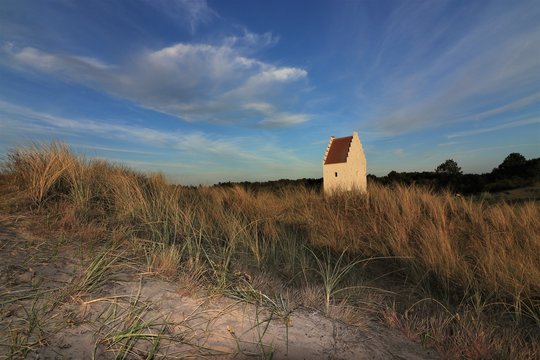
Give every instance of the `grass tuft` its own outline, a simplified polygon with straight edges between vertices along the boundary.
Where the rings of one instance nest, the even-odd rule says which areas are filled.
[[[238,273],[269,276],[302,298],[296,303],[311,304],[332,316],[353,317],[356,303],[368,289],[364,284],[371,283],[390,292],[379,298],[385,305],[372,306],[389,325],[397,327],[414,339],[435,347],[448,358],[531,358],[539,355],[540,325],[540,204],[532,201],[516,203],[492,202],[440,193],[413,186],[386,187],[370,183],[367,195],[344,194],[325,198],[320,193],[300,187],[274,191],[249,191],[239,187],[228,188],[210,187],[190,188],[167,184],[162,175],[147,175],[101,161],[89,161],[74,155],[64,144],[54,144],[15,149],[8,153],[0,175],[2,196],[43,214],[50,222],[72,234],[84,233],[81,240],[112,233],[111,247],[120,244],[145,259],[148,270],[170,276],[192,272],[198,280],[224,293],[239,290]],[[76,287],[77,292],[84,293],[94,290],[110,278],[112,266],[121,258],[106,250],[96,257]],[[269,296],[244,284],[240,297],[279,311],[284,306],[279,297]],[[130,341],[140,332],[128,332],[121,335],[107,335],[108,343],[126,346],[117,354],[131,354]]]

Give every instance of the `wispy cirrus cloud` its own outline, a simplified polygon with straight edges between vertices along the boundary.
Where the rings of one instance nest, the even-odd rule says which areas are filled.
[[[482,152],[487,152],[495,150],[506,149],[510,149],[523,148],[534,147],[532,148],[538,147],[538,144],[534,143],[514,143],[516,144],[511,144],[496,146],[483,147],[457,151],[451,152],[451,156],[463,155],[468,154]]]
[[[96,150],[105,152],[118,153],[132,154],[141,155],[157,155],[155,156],[163,155],[163,153],[137,150],[111,147],[109,147],[92,145],[78,144],[73,144],[73,146],[79,149],[83,149]]]
[[[166,15],[179,20],[187,25],[192,33],[194,33],[200,24],[204,24],[209,22],[214,18],[218,17],[218,14],[213,9],[209,7],[206,0],[145,0],[143,1],[152,6]]]
[[[450,142],[441,143],[437,144],[437,146],[442,147],[457,145],[460,143],[454,141],[450,141]]]
[[[398,157],[404,157],[405,155],[405,150],[401,148],[400,148],[393,150],[393,154]]]
[[[0,115],[2,119],[0,126],[7,131],[19,131],[41,133],[45,130],[50,130],[59,135],[65,135],[74,134],[119,140],[139,145],[143,144],[152,148],[165,150],[169,152],[173,149],[181,154],[190,155],[196,163],[206,155],[215,160],[225,159],[229,162],[241,162],[271,166],[294,163],[298,166],[307,167],[311,165],[295,155],[293,151],[252,136],[246,137],[239,136],[229,137],[197,131],[165,131],[142,126],[131,125],[117,122],[113,120],[100,120],[60,116],[32,109],[0,100]],[[156,151],[150,152],[117,148],[97,147],[93,149],[99,150],[132,153],[143,153],[147,155],[158,155]]]
[[[460,137],[470,136],[485,133],[506,129],[536,124],[540,124],[540,117],[536,116],[533,116],[500,124],[481,128],[463,131],[457,132],[447,135],[447,138],[450,139]]]
[[[536,20],[540,14],[539,8],[532,2],[525,1],[508,8],[497,2],[484,7],[481,12],[474,9],[475,4],[464,5],[453,11],[451,16],[444,16],[451,3],[414,2],[397,7],[386,23],[377,54],[372,60],[367,79],[372,78],[363,85],[371,87],[365,91],[373,94],[376,98],[368,96],[367,101],[375,101],[377,109],[374,120],[378,129],[390,134],[400,134],[415,130],[456,122],[464,122],[487,119],[493,116],[530,107],[539,104],[540,61],[540,23]],[[501,101],[508,101],[507,106],[501,106]]]
[[[206,44],[179,43],[159,49],[143,51],[124,64],[109,64],[99,59],[69,54],[52,53],[31,47],[17,48],[10,43],[3,47],[3,64],[22,71],[34,71],[96,88],[129,99],[149,108],[179,117],[187,121],[202,121],[251,125],[254,121],[263,126],[291,126],[308,120],[308,115],[290,113],[279,109],[288,101],[285,93],[303,86],[302,80],[307,78],[307,71],[301,68],[288,66],[277,66],[246,55],[238,45],[254,47],[260,41],[266,44],[270,41],[269,36],[260,36],[245,32],[242,37],[249,40],[227,40],[218,45]],[[261,119],[267,112],[258,112],[258,118],[253,116],[254,109],[247,109],[245,105],[254,102],[267,103],[274,109],[272,118]]]
[[[512,101],[485,111],[478,112],[468,115],[467,114],[460,118],[456,119],[457,120],[470,121],[481,120],[492,117],[512,111],[517,110],[528,107],[528,106],[539,102],[540,100],[540,92],[537,92],[519,99]]]
[[[9,43],[2,46],[2,54],[7,56],[4,60],[12,61],[8,65],[22,71],[28,70],[28,69],[57,76],[69,81],[84,82],[91,84],[96,84],[107,80],[107,74],[114,70],[114,66],[95,58],[63,54],[51,54],[32,47],[27,47],[20,49],[16,49],[13,44]]]
[[[304,114],[294,114],[282,113],[278,113],[270,116],[264,119],[257,124],[258,127],[267,128],[272,128],[287,127],[303,123],[308,121],[308,116]]]
[[[264,128],[272,128],[287,127],[303,123],[309,120],[308,114],[292,114],[280,111],[270,104],[266,103],[248,103],[243,106],[248,111],[252,111],[255,117],[261,116],[263,118],[256,125],[257,127]]]
[[[243,27],[239,27],[241,31],[241,35],[235,35],[227,36],[224,40],[224,44],[230,47],[234,47],[248,52],[252,52],[258,50],[276,45],[279,41],[279,37],[270,32],[266,32],[261,34],[250,32],[247,28]]]

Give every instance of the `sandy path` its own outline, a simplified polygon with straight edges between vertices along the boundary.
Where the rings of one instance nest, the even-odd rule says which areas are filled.
[[[439,358],[435,353],[407,340],[399,333],[371,321],[361,329],[328,318],[317,312],[301,308],[293,311],[287,319],[273,314],[270,310],[221,296],[183,296],[183,283],[166,281],[150,274],[143,273],[118,262],[114,266],[104,282],[90,291],[81,293],[76,290],[91,259],[83,248],[64,239],[39,239],[15,224],[17,219],[4,216],[0,218],[0,358],[74,359],[126,357],[131,358],[145,358],[154,352],[156,357],[178,358],[183,357],[244,358],[249,357],[283,359],[425,359]]]

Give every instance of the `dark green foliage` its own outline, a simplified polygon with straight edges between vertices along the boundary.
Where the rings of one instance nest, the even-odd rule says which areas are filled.
[[[439,191],[449,190],[456,193],[467,194],[477,194],[483,192],[498,192],[533,185],[540,180],[540,158],[526,160],[521,154],[513,153],[506,157],[502,163],[490,173],[480,174],[462,174],[462,170],[454,160],[450,159],[439,165],[435,171],[413,172],[401,172],[391,171],[387,176],[379,177],[371,174],[367,174],[368,182],[386,185],[398,184],[403,185],[415,185]],[[220,187],[228,187],[239,186],[246,190],[255,192],[264,191],[286,190],[301,187],[318,191],[322,190],[322,178],[315,179],[311,178],[304,178],[295,180],[282,179],[273,181],[261,182],[225,182],[214,185]]]
[[[525,157],[522,155],[518,153],[510,153],[505,159],[499,166],[498,168],[502,170],[512,169],[515,168],[520,167],[525,165],[527,161]]]
[[[497,168],[493,169],[492,173],[498,180],[502,179],[506,179],[512,177],[526,178],[537,177],[540,173],[540,159],[534,159],[527,161],[523,155],[516,153],[512,153],[505,158],[505,159]]]
[[[480,174],[462,174],[460,169],[456,162],[450,159],[439,165],[434,172],[401,172],[391,171],[387,176],[379,177],[372,175],[368,175],[368,180],[386,185],[396,184],[407,185],[417,185],[433,189],[439,191],[450,190],[457,193],[468,194],[472,194],[484,192],[496,192],[509,190],[527,186],[531,186],[540,181],[540,158],[526,160],[520,153],[512,153],[506,157],[502,163],[490,173]]]
[[[455,175],[462,174],[462,169],[458,166],[457,162],[452,159],[448,159],[443,163],[438,166],[435,171],[436,173],[441,174]]]
[[[302,188],[319,191],[322,189],[322,178],[315,179],[311,178],[305,178],[296,180],[282,179],[273,181],[259,182],[250,182],[246,181],[240,182],[221,182],[214,186],[223,187],[230,187],[239,186],[249,191],[255,191],[255,192],[263,190],[268,191],[283,190],[301,187]]]

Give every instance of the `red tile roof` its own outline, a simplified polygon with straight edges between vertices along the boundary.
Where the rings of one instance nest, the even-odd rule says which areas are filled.
[[[325,161],[325,164],[346,163],[350,145],[353,137],[349,136],[347,137],[337,138],[332,141],[328,154]]]

